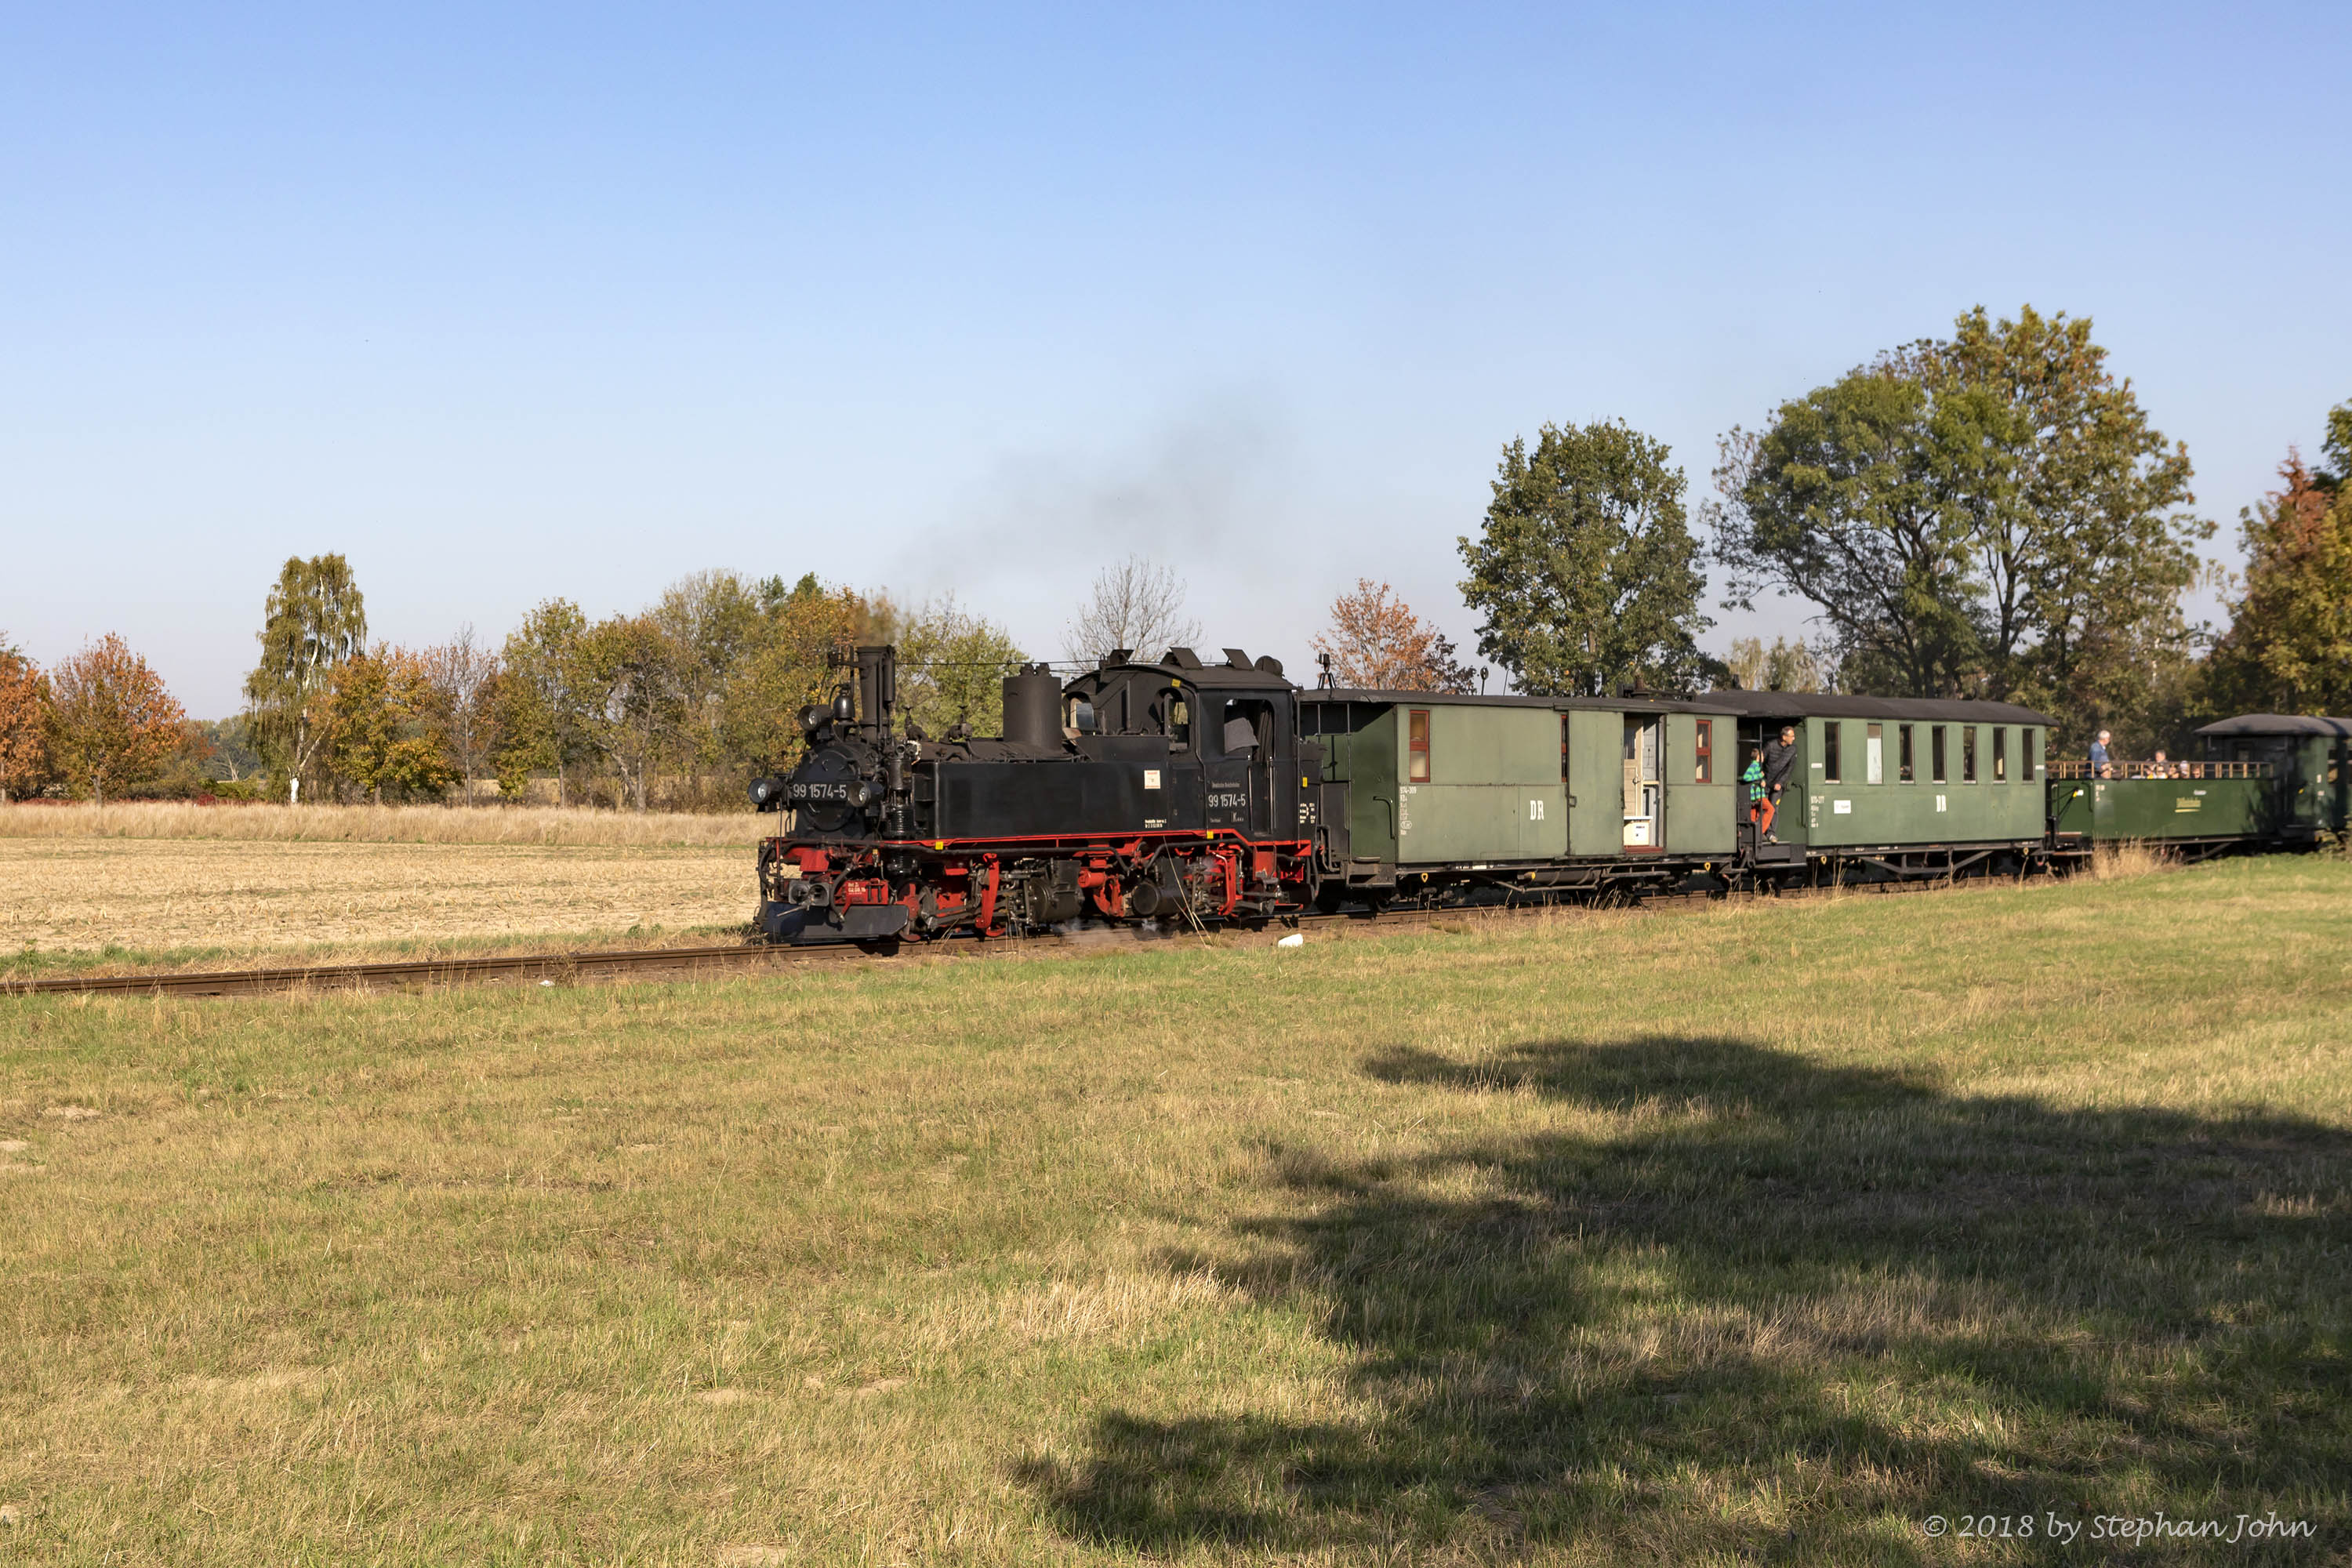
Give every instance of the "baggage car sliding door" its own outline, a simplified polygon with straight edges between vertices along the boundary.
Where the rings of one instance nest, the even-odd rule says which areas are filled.
[[[1569,795],[1569,853],[1574,857],[1614,857],[1622,855],[1622,716],[1614,712],[1579,710],[1562,713],[1563,770]]]

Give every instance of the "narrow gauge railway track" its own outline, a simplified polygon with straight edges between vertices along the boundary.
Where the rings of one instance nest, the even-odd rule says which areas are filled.
[[[678,978],[754,966],[781,968],[866,957],[857,950],[792,950],[730,944],[668,949],[594,951],[207,972],[165,972],[0,981],[0,994],[110,994],[225,996],[303,990],[373,990],[539,979],[553,984],[596,978]]]
[[[685,979],[750,971],[782,970],[911,957],[957,958],[1061,952],[1097,952],[1112,947],[1185,939],[1195,933],[1180,927],[1146,939],[1117,927],[1057,936],[913,945],[872,951],[855,946],[790,948],[741,943],[663,949],[593,951],[205,972],[164,972],[0,980],[0,995],[89,994],[215,997],[316,990],[383,990],[511,981],[563,984],[595,979]],[[1297,928],[1383,928],[1522,916],[1585,907],[1555,903],[1524,903],[1299,916]],[[1727,900],[1725,894],[1654,894],[1617,909],[1623,912],[1694,912]],[[1969,883],[1925,881],[1845,888],[1847,897],[1881,896],[1942,890]],[[1728,896],[1735,902],[1763,897],[1819,898],[1842,889],[1818,888]],[[1270,942],[1294,927],[1230,928],[1224,933]]]

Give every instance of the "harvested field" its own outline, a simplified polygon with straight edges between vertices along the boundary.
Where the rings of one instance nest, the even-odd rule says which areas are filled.
[[[60,1563],[1458,1564],[2341,1563],[2352,1539],[2352,864],[2281,858],[2142,876],[1901,900],[1756,900],[1670,918],[1612,911],[1322,939],[1294,951],[1171,942],[1038,963],[892,963],[710,983],[226,1001],[0,997],[0,1166],[10,1254],[0,1278],[0,1560]],[[2311,1534],[2119,1541],[2086,1535],[2095,1520],[2232,1522],[2244,1513]],[[1962,1520],[2032,1518],[2035,1538],[1957,1539]],[[2072,1552],[2049,1542],[2051,1518],[2086,1531]]]
[[[488,807],[204,805],[183,802],[134,802],[98,806],[85,803],[0,805],[0,839],[70,837],[232,839],[244,841],[354,842],[586,846],[741,847],[751,845],[777,821],[750,813],[718,815],[635,813],[516,806]]]
[[[210,962],[404,940],[555,934],[570,936],[741,925],[754,911],[752,858],[748,842],[705,847],[608,845],[245,841],[212,838],[0,837],[0,948],[23,970],[40,958],[121,951],[124,956],[202,952]]]

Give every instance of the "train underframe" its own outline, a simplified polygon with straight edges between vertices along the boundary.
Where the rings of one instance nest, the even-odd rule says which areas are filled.
[[[1314,905],[1322,883],[1311,842],[1256,842],[1228,835],[1202,833],[972,842],[927,841],[836,843],[769,839],[761,850],[761,924],[771,941],[919,940],[961,935],[993,937],[1034,933],[1081,921],[1170,921],[1197,924],[1263,921],[1297,914]]]
[[[1153,922],[1177,927],[1260,925],[1313,912],[1375,911],[1385,909],[1636,903],[1647,896],[2026,878],[2068,868],[2088,855],[2087,847],[2039,841],[1795,850],[1785,858],[1664,856],[1466,866],[1403,866],[1376,885],[1351,884],[1323,865],[1312,841],[1267,843],[1203,833],[975,841],[826,842],[772,837],[760,849],[761,925],[770,941],[795,942],[915,941],[1034,934],[1076,924]]]

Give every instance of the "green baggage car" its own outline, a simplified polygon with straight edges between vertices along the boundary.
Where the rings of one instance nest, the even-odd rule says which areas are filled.
[[[1299,729],[1324,747],[1325,782],[1346,785],[1349,889],[1364,896],[1416,895],[1450,883],[1537,892],[1665,886],[1720,868],[1737,850],[1736,770],[1727,765],[1735,716],[1706,703],[1633,696],[1608,699],[1484,696],[1324,688],[1301,694]]]

